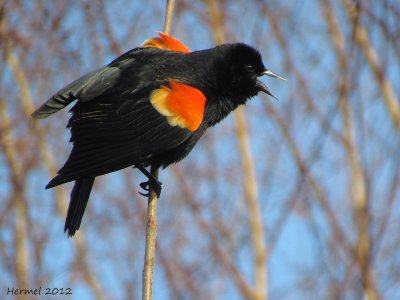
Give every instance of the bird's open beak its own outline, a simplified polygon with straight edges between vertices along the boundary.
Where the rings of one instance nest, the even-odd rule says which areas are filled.
[[[262,75],[266,75],[270,77],[277,78],[281,80],[287,81],[286,80],[286,79],[268,70],[266,70],[260,74],[260,76]]]
[[[258,80],[256,82],[256,87],[258,90],[263,92],[278,100],[269,90],[266,85],[262,82]],[[268,70],[264,70],[259,76],[267,75],[267,76],[280,79],[286,81],[286,79]]]

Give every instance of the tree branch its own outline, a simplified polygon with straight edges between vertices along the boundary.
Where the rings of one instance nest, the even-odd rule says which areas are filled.
[[[392,84],[385,74],[376,51],[370,40],[368,31],[358,20],[359,8],[349,0],[342,0],[342,4],[347,13],[347,17],[354,27],[354,40],[360,49],[362,49],[366,60],[372,72],[376,79],[389,115],[392,122],[397,131],[400,132],[400,108],[399,99],[396,94]]]
[[[266,264],[267,256],[267,251],[265,241],[265,235],[262,220],[261,211],[258,194],[258,190],[253,157],[250,148],[250,142],[246,118],[243,108],[239,107],[234,111],[234,115],[236,127],[236,138],[238,143],[239,151],[241,157],[243,176],[244,198],[248,211],[248,217],[250,225],[250,230],[252,243],[253,259],[255,286],[253,290],[253,299],[267,299],[267,268]],[[221,44],[225,42],[224,34],[223,19],[217,1],[213,0],[206,0],[210,16],[211,26],[213,30],[214,40],[215,44]]]
[[[378,293],[376,289],[370,266],[371,254],[371,240],[369,235],[370,225],[369,199],[366,178],[359,156],[360,151],[357,146],[351,108],[349,99],[350,83],[348,72],[348,62],[345,50],[345,39],[332,12],[333,10],[330,1],[324,1],[323,9],[329,32],[332,38],[333,46],[337,57],[340,77],[338,88],[340,110],[342,114],[344,137],[344,147],[347,153],[347,157],[350,170],[350,183],[353,201],[353,212],[358,233],[355,250],[355,260],[359,265],[361,281],[363,286],[363,292],[368,300],[374,300],[379,299]]]
[[[151,300],[152,298],[153,277],[154,273],[155,247],[156,243],[157,223],[157,195],[150,185],[148,200],[147,224],[146,229],[146,234],[145,253],[143,274],[142,281],[142,300]],[[158,168],[151,167],[151,174],[154,178],[158,178]]]
[[[149,185],[148,205],[146,235],[145,252],[144,265],[142,277],[142,300],[152,300],[152,291],[153,285],[155,253],[156,245],[157,223],[157,195],[153,189]],[[165,23],[164,24],[164,33],[169,34],[171,26],[174,7],[174,0],[167,0]],[[157,179],[158,177],[158,169],[152,166],[150,172],[153,177]]]

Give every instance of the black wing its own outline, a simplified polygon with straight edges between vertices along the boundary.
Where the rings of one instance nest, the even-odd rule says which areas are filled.
[[[39,119],[45,118],[62,109],[78,98],[82,102],[89,101],[102,94],[108,89],[114,85],[120,73],[119,68],[105,66],[79,78],[56,93],[49,99],[38,109],[32,114],[33,117]]]
[[[47,187],[51,187],[80,178],[97,176],[118,170],[140,162],[144,165],[149,164],[151,157],[163,151],[176,147],[185,141],[191,136],[192,132],[186,129],[169,125],[165,117],[161,115],[150,103],[149,98],[152,91],[163,85],[168,85],[169,79],[181,69],[176,62],[181,60],[183,54],[154,48],[135,48],[122,55],[106,66],[90,73],[73,82],[54,95],[32,115],[37,118],[44,118],[63,108],[77,99],[78,101],[71,110],[73,114],[68,124],[72,135],[73,149],[67,161]],[[171,73],[165,74],[166,70]]]
[[[39,108],[32,114],[32,117],[39,119],[45,118],[62,109],[77,99],[82,102],[87,102],[92,100],[108,91],[117,85],[122,72],[126,69],[135,69],[137,62],[137,56],[146,53],[151,53],[154,49],[149,49],[135,48],[123,54],[106,66],[103,67],[84,75],[60,90],[51,97]]]
[[[59,174],[48,184],[48,188],[83,177],[98,176],[131,166],[137,163],[148,165],[152,157],[163,151],[175,148],[187,140],[193,133],[186,129],[176,126],[171,126],[163,116],[150,104],[149,97],[151,91],[159,86],[152,86],[132,94],[106,97],[87,102],[78,102],[72,109],[73,114],[67,126],[71,128],[73,147],[72,151],[65,165],[59,170]]]

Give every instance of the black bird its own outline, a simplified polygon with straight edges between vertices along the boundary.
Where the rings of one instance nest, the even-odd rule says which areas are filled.
[[[75,180],[64,229],[72,237],[79,228],[95,178],[95,177],[132,166],[136,167],[146,175],[149,181],[140,185],[147,191],[150,185],[160,195],[161,183],[151,176],[146,167],[165,167],[186,157],[208,127],[214,126],[236,108],[261,91],[274,97],[265,85],[256,78],[265,75],[283,79],[265,68],[260,53],[244,43],[226,44],[210,49],[192,52],[181,42],[170,36],[160,33],[160,37],[149,39],[141,46],[125,53],[107,65],[76,80],[59,91],[33,113],[32,117],[41,119],[47,117],[77,100],[71,110],[72,114],[67,126],[71,131],[71,140],[73,148],[67,161],[45,188],[49,188]]]

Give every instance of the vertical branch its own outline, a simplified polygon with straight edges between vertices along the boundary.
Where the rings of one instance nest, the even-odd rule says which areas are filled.
[[[340,97],[339,105],[343,121],[344,147],[346,151],[350,170],[351,189],[353,202],[354,217],[358,233],[354,255],[355,260],[359,265],[361,281],[363,286],[363,292],[367,299],[372,300],[380,299],[379,298],[371,271],[370,261],[371,259],[371,242],[369,234],[370,222],[370,216],[368,198],[368,194],[364,171],[360,161],[359,152],[355,139],[354,132],[354,126],[352,120],[352,112],[348,97],[350,87],[348,73],[348,62],[345,47],[344,37],[333,14],[333,10],[329,1],[324,1],[323,10],[328,27],[328,30],[332,38],[333,46],[337,57],[340,77],[340,81],[337,89]]]
[[[255,285],[253,293],[253,299],[267,299],[267,269],[266,265],[267,253],[265,242],[265,235],[262,220],[261,211],[258,194],[257,182],[255,172],[254,162],[250,148],[250,141],[247,126],[246,117],[243,108],[240,107],[234,111],[234,115],[236,126],[236,135],[242,164],[243,174],[243,180],[245,199],[248,211],[250,226],[252,244],[254,273]],[[214,0],[206,0],[209,11],[211,25],[213,30],[215,44],[220,44],[224,43],[224,32],[222,18],[217,2]]]
[[[378,56],[375,49],[370,40],[367,29],[358,21],[358,16],[360,12],[358,7],[349,0],[342,0],[342,3],[347,13],[347,17],[354,27],[354,40],[363,52],[366,60],[372,72],[376,79],[389,115],[394,126],[397,131],[400,132],[400,107],[399,100],[391,83],[385,74]]]
[[[148,198],[148,209],[147,216],[146,235],[145,250],[144,265],[142,277],[142,300],[148,300],[152,299],[152,294],[154,271],[155,252],[156,246],[157,222],[157,195],[154,190],[150,186]],[[171,33],[170,32],[174,7],[174,0],[167,0],[165,23],[164,24],[164,32],[167,34]],[[158,177],[158,168],[152,166],[150,172],[153,177],[157,179]]]
[[[164,33],[169,34],[170,34],[171,29],[172,19],[174,8],[174,0],[167,0],[166,13],[166,15],[164,25]]]
[[[38,126],[38,122],[30,117],[31,114],[34,109],[33,99],[27,75],[16,52],[16,48],[12,41],[7,34],[8,25],[2,11],[0,25],[0,35],[4,44],[4,48],[5,60],[13,75],[15,81],[15,85],[18,87],[22,112],[29,124],[29,131],[37,140],[37,144],[41,157],[41,162],[51,175],[57,172],[55,160],[45,139],[46,133],[43,129]],[[29,286],[25,279],[27,275],[20,275],[28,272],[23,270],[27,268],[27,259],[23,258],[27,255],[24,248],[27,241],[26,228],[26,206],[23,196],[23,190],[20,188],[15,188],[14,201],[17,222],[16,229],[17,272],[17,276],[18,286]],[[104,299],[102,289],[87,264],[82,264],[83,272],[88,284],[92,289],[96,295],[96,299]],[[60,187],[54,190],[56,201],[56,208],[59,215],[63,216],[67,213],[64,204],[67,201],[65,193]],[[15,163],[10,164],[13,174],[17,174],[15,182],[22,186],[23,184],[21,171]],[[10,137],[4,136],[4,141],[8,141],[6,149],[11,149],[11,154],[7,156],[10,162],[13,162],[13,157],[18,151],[12,149],[13,142]],[[76,242],[78,249],[80,253],[79,257],[86,255],[86,248],[82,235],[79,243]],[[3,115],[3,122],[7,122],[5,112],[5,108],[3,107],[0,114]]]
[[[253,256],[255,283],[254,299],[267,299],[267,271],[266,262],[267,256],[264,231],[258,194],[254,163],[250,148],[250,144],[245,115],[243,110],[239,110],[235,112],[236,132],[238,142],[239,150],[241,154],[244,179],[245,202],[247,205],[249,216],[253,252]]]
[[[27,211],[26,204],[23,197],[24,191],[23,179],[24,181],[23,171],[21,165],[18,161],[16,146],[11,130],[11,122],[9,117],[6,112],[6,106],[4,101],[0,99],[0,145],[3,151],[9,169],[11,182],[13,187],[13,202],[15,214],[15,236],[14,240],[15,244],[15,268],[16,282],[17,286],[25,287],[29,285],[29,273],[28,244],[27,242],[28,230]],[[20,295],[16,298],[21,299],[24,297]]]
[[[155,252],[156,244],[157,222],[157,196],[153,189],[150,187],[148,199],[148,204],[147,221],[146,232],[145,253],[143,274],[142,283],[142,300],[148,300],[152,299],[152,294],[153,280],[154,270]],[[158,168],[151,167],[151,174],[154,178],[158,178]]]
[[[15,140],[12,135],[11,121],[6,111],[6,105],[4,100],[0,98],[0,145],[3,150],[4,156],[9,168],[11,183],[13,187],[13,202],[15,213],[15,268],[16,282],[18,286],[24,287],[29,285],[29,275],[28,244],[28,231],[27,208],[24,199],[24,186],[23,182],[25,178],[21,162],[17,154],[18,153]],[[4,38],[6,30],[5,9],[3,5],[0,9],[0,37],[4,37],[3,43],[4,47],[4,55],[6,63],[11,70],[15,72],[13,56],[11,54],[9,41]],[[22,299],[22,296],[18,296],[18,299]],[[21,90],[21,98],[23,93]]]

